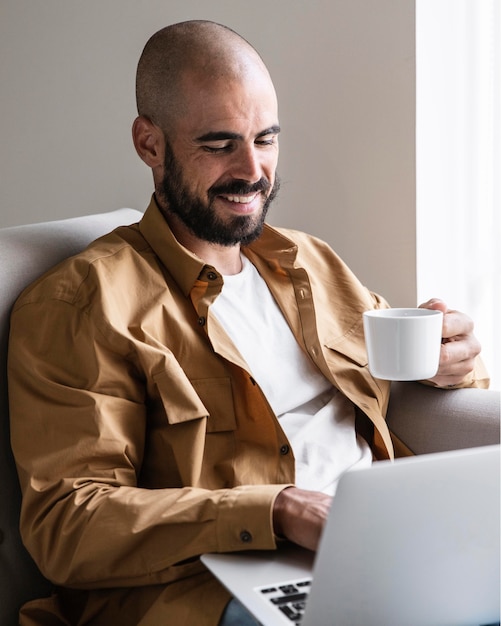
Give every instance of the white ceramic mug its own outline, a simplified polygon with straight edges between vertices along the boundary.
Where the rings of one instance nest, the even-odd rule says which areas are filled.
[[[363,315],[365,338],[368,355],[369,370],[374,377],[387,380],[423,380],[431,378],[437,373],[439,364],[443,315],[442,311],[418,308],[397,308],[366,311]]]

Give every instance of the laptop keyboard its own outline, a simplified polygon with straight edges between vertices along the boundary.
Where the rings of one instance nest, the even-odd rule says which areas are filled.
[[[306,603],[311,585],[311,578],[270,586],[257,588],[257,591],[272,604],[290,621],[291,625],[300,626],[304,613]]]

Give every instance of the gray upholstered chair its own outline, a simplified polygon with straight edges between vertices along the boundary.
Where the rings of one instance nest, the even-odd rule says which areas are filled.
[[[13,626],[18,623],[17,615],[20,605],[30,598],[46,596],[50,591],[50,585],[41,575],[22,545],[18,529],[20,498],[20,490],[10,447],[6,366],[10,310],[15,300],[23,288],[56,263],[86,247],[91,241],[120,225],[136,222],[141,218],[141,212],[130,209],[122,209],[113,212],[44,223],[0,229],[0,450],[0,625]]]
[[[14,626],[17,622],[18,609],[25,600],[50,594],[50,583],[43,578],[22,545],[18,530],[20,499],[19,485],[9,442],[8,408],[6,370],[6,360],[10,309],[19,293],[39,275],[61,260],[83,249],[89,242],[119,225],[139,221],[140,212],[129,209],[122,209],[114,212],[39,224],[0,229],[0,390],[0,626]],[[435,451],[484,445],[499,442],[499,393],[492,391],[472,390],[443,391],[412,383],[394,384],[389,410],[389,422],[396,435],[415,453],[426,453]]]

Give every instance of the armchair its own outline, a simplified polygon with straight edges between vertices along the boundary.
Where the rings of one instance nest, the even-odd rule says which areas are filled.
[[[8,409],[6,363],[10,311],[15,300],[24,287],[56,263],[84,248],[89,242],[119,225],[138,221],[142,213],[131,209],[121,209],[114,212],[31,225],[0,229],[0,265],[3,269],[0,278],[0,472],[2,478],[0,486],[0,623],[4,626],[14,626],[17,622],[18,609],[26,600],[50,594],[51,585],[40,573],[22,545],[18,529],[20,502],[20,491],[15,466],[10,447]],[[493,391],[473,390],[441,391],[413,383],[400,383],[393,386],[389,410],[389,422],[396,435],[416,454],[456,448],[470,447],[499,442],[499,393]]]
[[[18,624],[18,609],[28,599],[49,595],[51,586],[41,575],[22,544],[18,529],[20,504],[20,489],[10,445],[6,366],[10,312],[16,298],[24,288],[52,266],[82,249],[93,240],[122,224],[138,221],[142,215],[138,210],[122,209],[113,212],[44,223],[0,229],[0,266],[3,268],[0,277],[0,497],[0,625],[11,626]]]

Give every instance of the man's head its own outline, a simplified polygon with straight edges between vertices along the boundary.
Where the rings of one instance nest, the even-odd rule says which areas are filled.
[[[270,76],[258,53],[241,37],[226,27],[210,22],[192,21],[170,26],[153,35],[145,47],[138,66],[136,90],[139,117],[135,120],[133,132],[136,149],[143,160],[152,168],[157,199],[168,220],[189,231],[199,239],[223,245],[233,245],[250,241],[260,234],[267,208],[278,187],[275,173],[278,155],[278,117],[276,96]]]

